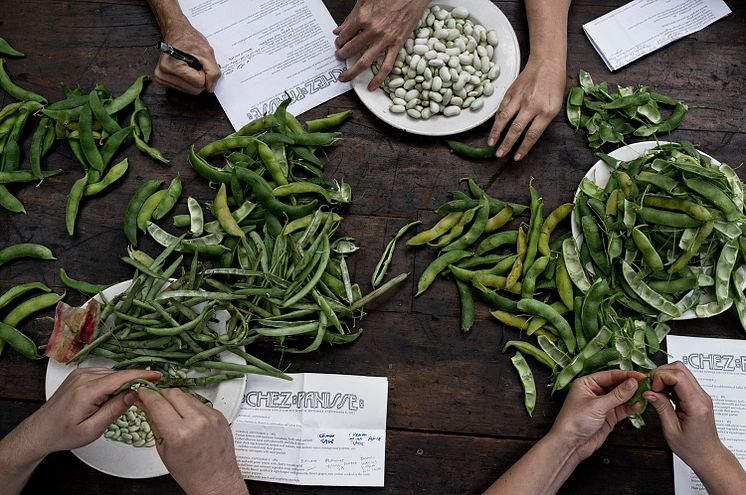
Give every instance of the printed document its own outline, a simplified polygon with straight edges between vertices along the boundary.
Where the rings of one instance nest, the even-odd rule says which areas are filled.
[[[669,354],[669,362],[682,361],[697,379],[703,388],[712,398],[717,429],[721,440],[737,457],[746,468],[746,340],[721,339],[688,337],[667,335],[667,350]],[[676,495],[702,495],[707,493],[702,484],[695,474],[681,459],[674,455],[674,483]]]
[[[270,377],[249,375],[239,415],[232,425],[237,459],[244,479],[304,485],[350,486],[384,486],[384,479],[388,383],[386,378],[305,373],[292,375],[293,381]]]
[[[609,69],[614,71],[641,57],[654,51],[661,47],[702,29],[732,12],[722,0],[635,0],[607,14],[584,25],[583,28],[591,43],[602,58]]]
[[[288,94],[293,99],[288,111],[298,115],[350,89],[351,84],[339,82],[338,77],[346,67],[346,63],[336,59],[333,30],[336,24],[321,0],[178,0],[182,10],[193,26],[207,38],[214,50],[222,75],[215,89],[215,93],[234,128],[238,129],[251,120],[273,112]]]

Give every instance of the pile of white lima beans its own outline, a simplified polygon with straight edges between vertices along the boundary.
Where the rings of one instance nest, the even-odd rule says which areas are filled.
[[[381,86],[392,101],[388,111],[397,114],[406,113],[414,119],[428,119],[439,113],[447,117],[459,115],[463,109],[480,110],[484,103],[484,97],[488,97],[494,93],[493,81],[498,77],[500,68],[493,60],[498,43],[497,33],[469,20],[469,10],[459,6],[449,11],[438,6],[431,6],[425,10],[414,30],[397,56],[394,67]],[[372,66],[373,73],[377,73],[382,63],[380,58]]]

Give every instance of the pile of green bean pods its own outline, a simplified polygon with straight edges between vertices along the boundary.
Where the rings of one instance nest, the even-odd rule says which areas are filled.
[[[39,359],[38,347],[30,338],[18,329],[19,324],[30,316],[34,314],[57,304],[64,296],[55,293],[42,282],[29,282],[13,287],[0,295],[0,354],[2,354],[6,343],[17,352],[30,359]],[[29,258],[43,260],[52,260],[56,259],[48,248],[42,245],[31,243],[22,243],[10,246],[0,250],[0,266],[20,258]],[[16,302],[34,291],[42,293],[25,299],[21,303]]]
[[[168,165],[169,161],[160,151],[149,144],[152,126],[149,110],[140,97],[148,77],[142,75],[121,95],[113,97],[103,85],[97,85],[89,94],[84,94],[79,86],[73,89],[62,84],[65,99],[50,104],[45,97],[15,85],[5,69],[5,60],[0,57],[0,89],[16,100],[0,109],[0,206],[13,213],[26,213],[23,204],[8,188],[8,184],[38,181],[59,174],[62,170],[42,170],[42,162],[58,141],[66,141],[75,156],[83,166],[84,176],[75,182],[68,195],[66,203],[66,227],[70,235],[74,234],[79,207],[83,198],[99,194],[124,176],[129,167],[126,157],[114,165],[110,164],[131,135],[137,148],[157,161]],[[22,161],[21,144],[24,130],[32,117],[38,117],[28,150],[29,170],[19,170]],[[11,56],[23,56],[0,37],[0,54]],[[128,117],[121,114],[129,107],[134,107]]]
[[[190,389],[240,377],[249,372],[289,379],[281,370],[256,357],[249,349],[267,348],[266,342],[284,354],[313,352],[324,342],[331,345],[354,342],[363,331],[353,326],[364,315],[363,306],[407,278],[406,272],[383,283],[396,238],[391,242],[378,267],[373,291],[363,296],[359,286],[351,282],[345,257],[359,249],[351,238],[334,236],[343,218],[333,210],[351,201],[350,185],[325,178],[315,150],[339,140],[340,133],[326,131],[349,118],[349,111],[300,124],[286,109],[289,99],[275,113],[248,124],[236,133],[190,152],[190,162],[196,171],[211,181],[217,190],[212,201],[204,205],[190,196],[186,201],[189,214],[172,215],[173,226],[184,231],[174,235],[156,223],[170,213],[181,197],[181,181],[178,176],[164,189],[161,181],[146,181],[130,200],[124,219],[124,232],[132,245],[123,261],[135,269],[132,281],[125,291],[108,301],[103,292],[98,295],[103,301],[100,323],[92,340],[70,360],[75,363],[95,355],[113,360],[115,369],[144,368],[162,371],[165,378],[146,386]],[[109,429],[106,437],[141,446],[153,445],[130,434],[138,427],[123,417]],[[165,248],[155,258],[136,248],[140,229]],[[72,280],[61,272],[77,290],[96,289]],[[220,155],[226,164],[221,167],[208,163]],[[225,359],[232,353],[246,364]],[[400,238],[411,225],[398,232]],[[184,266],[185,254],[192,260]]]
[[[566,104],[566,115],[569,122],[577,130],[581,128],[587,132],[589,147],[596,149],[607,143],[625,143],[625,137],[631,135],[645,137],[657,134],[668,134],[679,126],[688,111],[688,106],[683,102],[666,95],[655,92],[642,85],[635,87],[619,85],[615,91],[611,91],[606,81],[595,85],[589,73],[581,69],[579,73],[579,86],[573,87],[568,94]],[[661,111],[670,112],[666,118]]]
[[[8,95],[17,101],[9,103],[0,109],[0,206],[14,213],[25,213],[25,208],[19,199],[8,189],[8,185],[39,181],[47,177],[59,174],[62,170],[42,171],[40,165],[41,157],[47,153],[53,144],[54,138],[42,139],[45,137],[34,132],[34,140],[29,155],[31,170],[20,170],[21,160],[21,145],[22,134],[30,118],[42,109],[48,103],[45,97],[19,86],[12,81],[5,67],[5,59],[0,58],[0,88]],[[16,51],[8,42],[0,38],[0,55],[19,57],[25,56],[20,52]]]
[[[152,123],[149,112],[140,96],[149,77],[142,75],[119,96],[113,97],[103,85],[97,85],[89,94],[83,94],[80,88],[70,89],[63,85],[66,98],[51,104],[41,110],[42,116],[40,125],[47,128],[46,132],[58,140],[64,140],[83,167],[84,175],[75,182],[68,195],[66,205],[66,225],[69,235],[74,235],[78,210],[83,199],[99,194],[123,177],[128,169],[127,157],[112,165],[113,160],[129,137],[133,138],[137,148],[157,161],[166,164],[170,163],[162,153],[148,144],[152,133]],[[129,107],[133,108],[129,117],[122,116],[123,111]],[[119,123],[125,121],[124,127]]]
[[[407,240],[409,246],[429,244],[442,250],[422,274],[418,283],[419,295],[442,273],[454,278],[460,296],[462,329],[466,331],[475,323],[472,290],[494,310],[490,313],[503,324],[516,328],[536,341],[509,340],[502,349],[515,348],[521,356],[512,359],[524,386],[526,409],[532,414],[536,401],[535,383],[523,355],[529,356],[552,371],[554,392],[565,388],[576,377],[606,368],[649,370],[656,366],[649,356],[657,352],[670,327],[667,322],[690,310],[698,317],[709,317],[735,303],[742,324],[746,330],[746,276],[738,267],[746,264],[746,240],[743,236],[744,217],[743,184],[728,164],[716,164],[687,143],[663,144],[632,161],[622,162],[599,153],[612,171],[608,184],[598,185],[584,178],[574,204],[562,204],[544,218],[539,193],[531,186],[528,224],[495,232],[523,209],[497,201],[469,181],[470,196],[456,190],[453,200],[438,208],[445,215],[435,226]],[[558,223],[572,213],[582,235],[579,247],[569,233],[551,238]],[[631,422],[638,427],[645,424],[639,414]]]

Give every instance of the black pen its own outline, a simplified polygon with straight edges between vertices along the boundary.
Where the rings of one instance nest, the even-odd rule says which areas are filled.
[[[199,71],[203,68],[200,62],[194,56],[180,50],[162,41],[157,43],[156,47],[162,52],[167,54],[175,58],[184,62],[189,66],[194,69]]]

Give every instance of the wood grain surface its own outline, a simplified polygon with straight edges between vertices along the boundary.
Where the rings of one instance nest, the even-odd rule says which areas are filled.
[[[411,272],[405,285],[370,306],[361,324],[365,334],[354,344],[283,360],[291,372],[341,373],[389,377],[385,488],[361,489],[293,486],[247,481],[252,494],[479,494],[549,429],[562,403],[563,394],[549,395],[549,375],[537,371],[538,401],[533,419],[525,413],[519,379],[500,345],[518,334],[491,319],[484,305],[478,304],[476,325],[466,336],[459,330],[457,294],[452,283],[440,279],[423,296],[413,299],[417,277],[433,257],[432,251],[406,249],[400,245],[389,273]],[[354,203],[344,211],[343,231],[357,240],[362,249],[348,260],[353,278],[369,291],[371,273],[384,246],[400,226],[416,218],[429,225],[438,217],[434,210],[463,177],[472,177],[494,197],[526,203],[530,177],[543,196],[546,211],[571,199],[579,181],[595,160],[583,133],[575,133],[560,112],[531,153],[521,162],[502,160],[474,162],[450,154],[442,139],[408,135],[377,120],[350,91],[300,116],[302,121],[351,107],[355,116],[341,128],[345,139],[327,151],[326,175],[351,183]],[[183,177],[184,194],[204,202],[215,195],[186,163],[186,152],[191,143],[204,144],[233,131],[214,95],[190,97],[151,83],[143,94],[154,118],[153,144],[173,160],[171,167],[162,167],[130,147],[122,154],[129,157],[130,169],[125,180],[101,196],[83,203],[74,238],[65,231],[64,208],[66,195],[83,170],[66,147],[60,146],[46,159],[46,168],[63,168],[64,174],[14,190],[26,207],[28,215],[14,215],[0,209],[0,247],[22,242],[43,243],[52,249],[58,261],[19,261],[0,267],[0,292],[25,281],[43,281],[58,292],[64,290],[57,274],[61,266],[73,277],[107,285],[130,278],[131,269],[119,260],[128,247],[120,224],[128,199],[145,180]],[[742,178],[746,143],[746,3],[729,1],[733,14],[711,26],[651,54],[612,74],[607,70],[581,30],[583,24],[621,5],[621,1],[577,0],[570,9],[567,88],[575,84],[579,68],[589,71],[596,81],[645,85],[689,103],[690,113],[670,140],[690,139],[709,154],[736,167]],[[1,1],[0,34],[28,56],[8,63],[8,69],[19,84],[55,100],[63,98],[59,83],[79,84],[86,92],[99,82],[118,94],[140,74],[153,74],[159,30],[143,0]],[[560,492],[566,494],[656,494],[673,492],[672,459],[652,412],[643,431],[621,423],[598,452],[582,464]],[[24,493],[99,494],[182,493],[170,476],[147,480],[125,480],[98,473],[67,452],[52,455],[40,465]],[[40,406],[43,400],[46,360],[30,361],[7,349],[0,359],[0,436],[5,434]],[[674,334],[744,338],[734,309],[708,320],[674,322]],[[521,1],[497,1],[517,32],[524,64],[529,50],[525,12]],[[45,343],[53,327],[49,319],[31,319],[21,327],[36,343]],[[492,121],[456,137],[464,142],[483,143]],[[325,1],[337,22],[341,22],[355,1]],[[65,301],[80,305],[86,298],[71,291]],[[157,247],[142,236],[142,249],[153,252]],[[280,357],[266,353],[263,357],[275,363]],[[13,100],[0,93],[0,106]],[[176,208],[187,211],[184,199]]]

